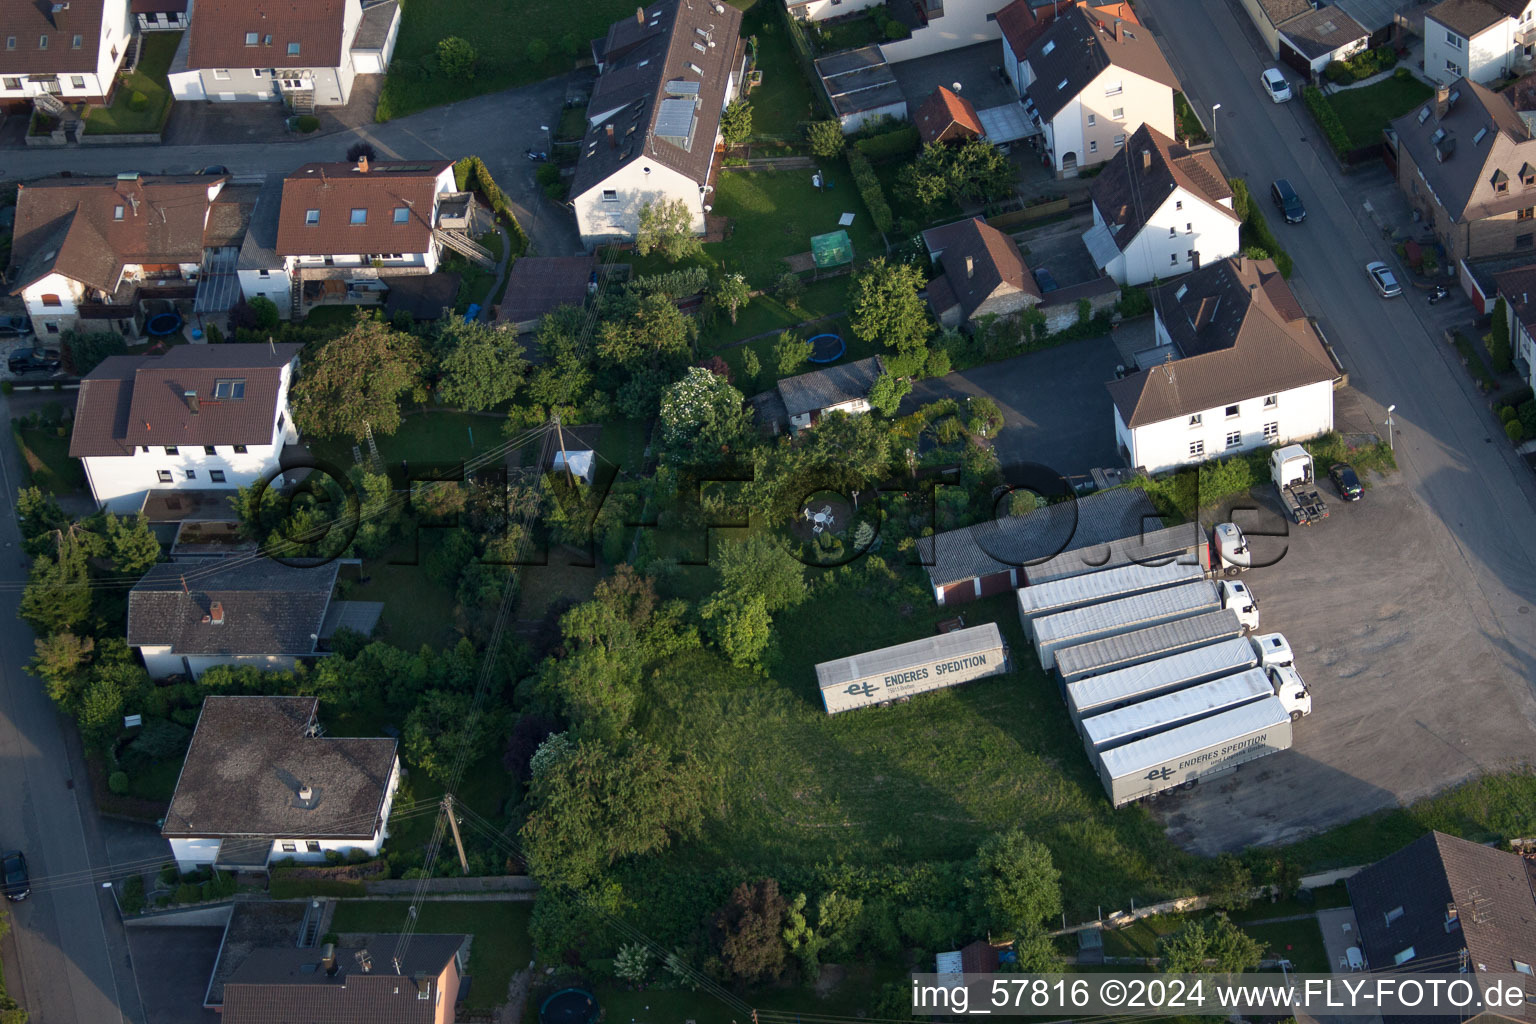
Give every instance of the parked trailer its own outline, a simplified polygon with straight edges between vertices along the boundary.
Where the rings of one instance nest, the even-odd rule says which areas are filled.
[[[1202,778],[1230,771],[1247,762],[1292,746],[1292,721],[1278,698],[1272,697],[1190,724],[1182,726],[1094,755],[1102,783],[1115,808],[1181,786],[1191,786]]]
[[[1083,720],[1190,686],[1247,670],[1258,664],[1259,659],[1250,638],[1240,637],[1168,657],[1080,680],[1066,685],[1066,701],[1073,721],[1080,726]]]
[[[1235,611],[1244,625],[1251,629],[1258,626],[1258,604],[1246,584],[1225,580],[1215,582],[1201,580],[1033,619],[1028,626],[1043,668],[1049,670],[1055,666],[1055,654],[1062,649],[1196,615],[1225,608]]]
[[[1222,641],[1242,637],[1245,629],[1236,612],[1230,609],[1223,609],[1059,650],[1056,654],[1056,664],[1064,685],[1088,677],[1147,662]]]
[[[1161,565],[1128,565],[1021,588],[1017,591],[1021,624],[1027,628],[1030,620],[1041,616],[1055,614],[1088,605],[1164,588],[1201,579],[1204,571],[1197,564],[1182,564],[1176,561]]]
[[[1275,686],[1263,669],[1255,668],[1141,702],[1085,720],[1082,724],[1082,736],[1090,759],[1096,753],[1117,747],[1245,705],[1275,694]]]
[[[996,623],[988,623],[816,665],[816,672],[825,708],[830,714],[907,698],[912,695],[1007,672],[1007,649]]]
[[[1067,551],[1034,565],[1026,565],[1023,570],[1027,585],[1033,586],[1104,570],[1136,564],[1157,565],[1175,561],[1189,565],[1202,565],[1207,558],[1208,542],[1204,529],[1197,523],[1187,523],[1176,526],[1150,531],[1143,535],[1129,537],[1104,545],[1092,545]]]

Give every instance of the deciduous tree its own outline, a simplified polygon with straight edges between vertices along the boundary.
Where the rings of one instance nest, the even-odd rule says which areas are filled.
[[[467,693],[433,689],[422,694],[406,718],[402,735],[406,758],[438,783],[447,784],[461,749],[467,749],[467,764],[472,764],[491,750],[497,741],[491,715],[484,710],[473,710],[472,696]]]
[[[877,257],[855,276],[851,299],[853,307],[851,325],[855,335],[865,342],[883,344],[899,353],[921,350],[932,332],[932,325],[918,292],[924,285],[921,273],[915,268],[902,263],[888,263],[884,257]]]
[[[426,356],[414,338],[396,331],[368,312],[360,311],[348,331],[325,345],[304,370],[294,391],[294,418],[304,431],[322,436],[348,436],[360,441],[369,427],[377,434],[393,434],[402,421],[401,401],[409,396],[419,400],[426,397],[421,378]]]
[[[752,133],[752,108],[750,103],[738,100],[728,105],[722,114],[720,128],[724,144],[728,147],[740,146],[747,142]]]
[[[702,252],[702,243],[694,232],[694,218],[686,203],[680,199],[663,199],[644,203],[639,212],[639,220],[636,238],[636,251],[643,257],[655,251],[674,264],[682,259]]]
[[[842,153],[846,143],[841,126],[836,120],[810,122],[806,127],[807,141],[814,155],[822,159],[834,159]]]
[[[516,339],[510,332],[497,330],[482,322],[463,323],[460,318],[452,318],[442,327],[440,343],[445,343],[446,352],[439,364],[443,375],[437,390],[443,399],[463,409],[473,411],[489,410],[512,400],[523,386],[529,366]]]
[[[783,976],[789,951],[784,935],[786,917],[789,907],[774,879],[765,879],[752,885],[742,883],[734,891],[729,902],[715,915],[713,927],[722,962],[738,981],[749,984],[776,980]]]
[[[747,305],[751,296],[751,287],[741,273],[730,273],[722,276],[713,288],[715,300],[719,307],[727,312],[732,324],[737,322],[739,311]]]
[[[740,454],[750,446],[752,435],[751,423],[743,395],[725,379],[701,367],[691,367],[683,378],[666,389],[661,398],[660,414],[662,457],[675,464],[697,466],[718,464]]]
[[[1054,865],[1049,849],[1020,830],[1014,829],[987,837],[978,849],[975,866],[968,879],[972,895],[972,912],[979,928],[996,933],[1025,934],[1061,912],[1060,874]]]

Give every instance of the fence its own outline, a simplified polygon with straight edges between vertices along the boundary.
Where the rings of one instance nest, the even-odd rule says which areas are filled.
[[[806,38],[802,27],[789,11],[787,5],[776,4],[780,11],[803,74],[813,86],[812,90],[819,106],[827,117],[836,120],[837,115],[814,63],[814,50]]]

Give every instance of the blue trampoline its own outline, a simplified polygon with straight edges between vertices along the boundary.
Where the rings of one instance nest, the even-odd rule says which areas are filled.
[[[154,315],[146,322],[146,331],[153,336],[167,336],[178,332],[184,323],[181,315],[174,311]]]
[[[823,333],[810,338],[809,342],[813,348],[812,354],[808,357],[808,362],[822,364],[831,363],[842,357],[846,350],[846,345],[839,334]]]
[[[595,1024],[599,1015],[599,1006],[595,996],[584,989],[569,987],[555,992],[542,1002],[539,1013],[540,1024]]]

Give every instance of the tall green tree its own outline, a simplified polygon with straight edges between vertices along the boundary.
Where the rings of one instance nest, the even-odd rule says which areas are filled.
[[[742,601],[724,599],[717,595],[701,607],[700,613],[721,652],[738,668],[751,668],[759,666],[772,641],[772,623],[762,595],[753,595]]]
[[[724,144],[728,147],[735,147],[745,144],[752,135],[752,106],[748,102],[737,100],[728,105],[722,114],[720,128]]]
[[[107,511],[104,520],[109,556],[117,573],[124,575],[139,575],[146,571],[159,560],[162,552],[159,542],[151,530],[147,517],[142,511],[130,517],[118,517]]]
[[[779,378],[796,375],[803,372],[814,349],[810,342],[795,331],[786,330],[780,333],[774,342],[774,358]]]
[[[359,310],[350,329],[325,345],[302,371],[293,392],[295,421],[304,431],[322,436],[347,436],[360,441],[369,427],[377,434],[393,434],[402,422],[401,402],[407,398],[424,399],[423,370],[426,363],[425,352],[412,336],[398,332],[370,313]]]
[[[732,324],[736,324],[740,310],[750,302],[751,288],[741,273],[730,273],[722,276],[714,285],[713,292],[715,301],[720,308],[726,311]]]
[[[1220,914],[1209,923],[1198,920],[1191,921],[1179,931],[1158,940],[1158,954],[1162,961],[1161,968],[1165,973],[1240,972],[1255,969],[1264,955],[1264,946],[1233,924],[1225,914]]]
[[[467,693],[433,689],[422,694],[406,718],[402,732],[404,750],[407,760],[440,784],[447,784],[461,749],[468,751],[466,763],[473,764],[497,746],[500,740],[493,715],[485,710],[473,710],[473,697]]]
[[[1055,867],[1049,849],[1018,828],[989,836],[978,848],[974,869],[969,876],[973,916],[979,928],[990,932],[1020,935],[1039,929],[1043,923],[1061,912],[1060,873]]]
[[[751,421],[743,395],[724,378],[702,367],[689,367],[684,376],[665,390],[660,400],[660,418],[662,458],[675,464],[695,467],[719,464],[739,455],[750,448],[753,436]]]
[[[40,636],[66,632],[79,632],[91,615],[92,599],[87,553],[77,532],[79,528],[72,526],[53,532],[53,554],[40,554],[34,559],[19,607],[20,614]]]
[[[901,400],[912,391],[913,385],[910,378],[886,372],[880,375],[871,388],[868,398],[871,406],[886,416],[894,416],[899,408]]]
[[[702,772],[693,761],[677,759],[653,744],[633,740],[621,748],[605,742],[582,740],[572,753],[535,775],[530,800],[532,810],[520,832],[532,874],[544,885],[580,886],[594,877],[601,869],[620,860],[665,849],[675,838],[692,837],[702,828],[705,796]]]
[[[806,127],[807,141],[814,155],[821,159],[833,159],[842,154],[846,143],[841,126],[836,120],[809,122]]]
[[[713,553],[711,561],[718,575],[718,583],[714,591],[729,600],[742,601],[754,596],[762,597],[766,611],[771,615],[795,607],[804,602],[810,595],[805,576],[807,567],[771,536],[755,531],[744,540],[722,542]]]
[[[636,249],[641,257],[656,251],[672,263],[702,253],[702,242],[694,232],[694,218],[688,206],[682,199],[661,199],[644,203],[639,212]]]
[[[713,932],[719,947],[721,960],[736,980],[749,984],[776,980],[783,976],[790,950],[784,934],[789,907],[774,879],[765,879],[753,885],[741,884],[733,892],[729,902],[714,917]]]
[[[17,497],[17,511],[21,533],[27,553],[32,556],[51,549],[53,544],[52,534],[68,525],[69,519],[52,495],[36,487],[28,487],[20,490]]]
[[[460,317],[450,317],[440,329],[439,342],[446,350],[439,365],[443,375],[437,389],[443,399],[462,409],[473,411],[489,410],[513,400],[523,386],[529,367],[515,336],[478,321],[464,323]]]
[[[869,344],[883,344],[899,353],[913,352],[923,348],[932,332],[932,324],[919,293],[924,284],[921,273],[915,268],[901,263],[888,263],[884,257],[877,257],[855,276],[851,297],[852,307],[851,327],[856,336]]]

